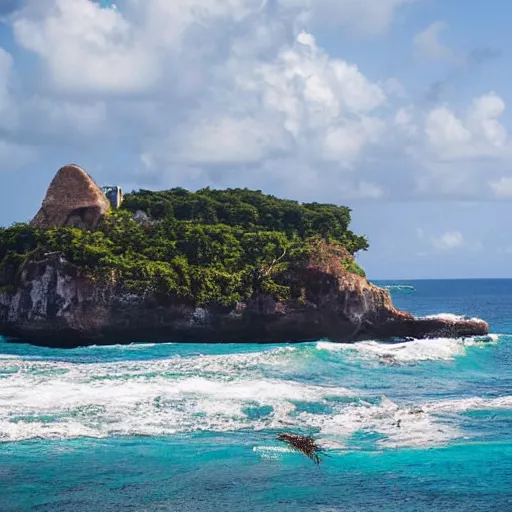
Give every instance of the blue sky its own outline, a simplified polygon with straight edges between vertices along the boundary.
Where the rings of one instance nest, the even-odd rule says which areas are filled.
[[[247,186],[292,199],[347,204],[353,208],[353,229],[368,236],[372,249],[358,258],[372,278],[512,277],[512,203],[512,140],[510,135],[512,94],[510,66],[512,3],[496,0],[198,0],[121,0],[101,3],[90,0],[2,0],[0,8],[0,226],[30,219],[36,212],[53,175],[63,164],[78,163],[101,184],[120,184],[125,190],[182,186],[189,188]]]

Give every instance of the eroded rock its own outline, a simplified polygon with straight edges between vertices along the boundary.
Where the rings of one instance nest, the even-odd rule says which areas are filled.
[[[0,333],[39,344],[69,347],[91,343],[124,343],[139,341],[252,342],[292,342],[313,341],[326,338],[336,342],[348,342],[366,339],[459,337],[488,334],[488,323],[478,319],[430,318],[418,319],[394,308],[388,292],[373,285],[364,278],[345,271],[334,255],[321,261],[315,259],[288,270],[281,277],[281,282],[304,290],[300,301],[278,302],[268,295],[262,294],[232,308],[218,307],[197,308],[193,303],[174,297],[161,298],[148,293],[138,294],[125,290],[122,284],[114,279],[92,280],[58,254],[51,254],[40,260],[29,261],[24,267],[16,290],[11,293],[0,293]]]
[[[68,226],[92,230],[96,228],[101,218],[106,214],[110,207],[110,203],[100,188],[84,170],[75,165],[68,165],[59,170],[50,185],[39,211],[30,224],[42,229],[49,229],[53,227]]]

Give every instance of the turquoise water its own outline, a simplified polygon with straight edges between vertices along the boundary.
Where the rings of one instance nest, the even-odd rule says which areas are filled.
[[[421,316],[448,313],[480,317],[490,321],[492,336],[460,340],[413,341],[407,344],[382,344],[372,341],[340,346],[326,341],[296,345],[209,345],[151,344],[55,350],[0,341],[0,511],[194,511],[198,510],[347,511],[512,511],[512,280],[478,281],[428,281],[387,283],[397,306]],[[275,440],[276,434],[283,431],[313,433],[330,455],[319,467]]]

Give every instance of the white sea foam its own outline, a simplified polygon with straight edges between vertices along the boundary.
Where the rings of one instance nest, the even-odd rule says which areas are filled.
[[[428,403],[424,405],[425,410],[436,413],[449,412],[457,413],[475,410],[489,410],[512,409],[512,396],[502,396],[504,397],[491,398],[473,397],[461,399],[445,400]]]
[[[318,342],[316,346],[318,350],[324,350],[334,352],[343,352],[352,357],[377,360],[384,364],[397,364],[433,360],[451,360],[458,356],[465,356],[467,347],[483,346],[487,343],[496,343],[499,338],[496,334],[478,338],[454,339],[442,338],[410,341],[401,343],[389,343],[373,341],[368,341],[349,344],[325,342]]]
[[[402,292],[411,293],[416,291],[415,287],[411,285],[401,285],[395,284],[397,285],[385,285],[381,287],[391,292]]]
[[[278,446],[256,446],[252,448],[254,452],[259,452],[280,453],[291,453],[294,451],[290,448],[289,448]]]
[[[377,444],[383,447],[417,447],[443,444],[462,436],[461,432],[453,426],[445,425],[421,408],[417,407],[402,407],[383,396],[379,404],[360,403],[347,406],[334,415],[321,417],[303,413],[302,418],[307,423],[320,429],[320,433],[326,440],[326,446],[339,448],[344,447],[353,435],[358,432],[370,432],[379,434],[383,437],[378,440]]]
[[[455,425],[444,420],[443,414],[456,414],[473,410],[512,409],[512,396],[489,399],[478,397],[430,402],[414,406],[400,406],[383,396],[379,404],[371,404],[363,402],[359,404],[350,404],[342,408],[337,414],[325,416],[302,413],[300,419],[309,426],[317,428],[326,441],[325,446],[336,448],[344,448],[356,432],[371,432],[384,436],[377,441],[377,445],[388,448],[405,447],[422,447],[443,445],[453,440],[468,437],[468,432],[464,432]]]
[[[293,453],[292,449],[286,447],[276,446],[253,446],[253,451],[259,455],[262,459],[271,460],[281,459],[284,455],[288,454]]]
[[[384,447],[403,446],[424,446],[441,444],[465,435],[453,421],[445,421],[446,414],[458,414],[475,409],[499,409],[512,408],[512,397],[487,399],[479,397],[400,405],[383,396],[380,400],[364,401],[362,391],[300,382],[286,378],[286,371],[307,363],[307,359],[299,357],[302,352],[296,347],[282,347],[256,352],[222,355],[202,355],[145,361],[128,361],[93,364],[17,359],[0,359],[0,372],[5,369],[0,388],[0,441],[14,441],[38,438],[51,439],[140,435],[155,436],[202,431],[228,432],[246,430],[283,429],[318,431],[325,446],[344,446],[358,432],[381,434],[378,444]],[[428,340],[427,346],[406,344],[408,348],[399,349],[397,345],[382,346],[371,342],[353,345],[318,344],[317,348],[331,350],[350,350],[373,357],[388,354],[382,350],[395,350],[397,360],[408,361],[427,357],[452,357],[455,349],[445,352],[438,347],[447,340]],[[322,405],[318,411],[303,404]],[[260,446],[257,453],[273,451]]]
[[[102,437],[113,435],[161,435],[202,430],[217,431],[233,431],[243,429],[277,428],[289,422],[298,402],[318,402],[354,394],[350,390],[340,387],[317,386],[298,383],[290,380],[266,378],[261,373],[265,365],[284,365],[296,348],[286,347],[254,353],[217,356],[176,357],[164,360],[138,361],[84,365],[56,362],[28,361],[10,361],[9,374],[3,380],[0,389],[0,440],[9,441],[38,437],[51,438],[65,438],[85,436]]]
[[[466,320],[479,322],[483,320],[476,317],[471,318],[467,316],[462,315],[458,315],[451,313],[438,313],[440,314],[429,315],[419,318],[430,319],[437,319],[451,321],[461,321]]]
[[[128,344],[99,345],[92,345],[84,347],[80,347],[76,350],[130,350],[142,350],[156,347],[158,343],[130,343]],[[158,346],[164,346],[173,345],[176,343],[159,343]]]

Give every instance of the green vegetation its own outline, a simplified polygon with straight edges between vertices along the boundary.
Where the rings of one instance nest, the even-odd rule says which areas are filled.
[[[104,280],[114,278],[122,282],[126,288],[139,292],[150,292],[166,297],[176,296],[199,305],[210,303],[229,305],[248,298],[258,291],[264,291],[280,299],[290,298],[295,293],[280,278],[290,266],[302,262],[308,255],[312,241],[318,238],[343,247],[351,255],[368,248],[367,239],[349,231],[350,212],[348,208],[314,203],[301,204],[248,190],[216,190],[204,189],[194,193],[179,188],[161,192],[141,191],[126,195],[122,209],[111,213],[94,233],[74,228],[55,228],[43,232],[23,223],[0,230],[0,287],[14,287],[22,265],[30,255],[34,257],[52,252],[60,252],[71,262],[93,277]],[[364,274],[349,255],[342,263],[348,271]],[[138,211],[143,211],[148,217],[137,222],[132,217]]]

